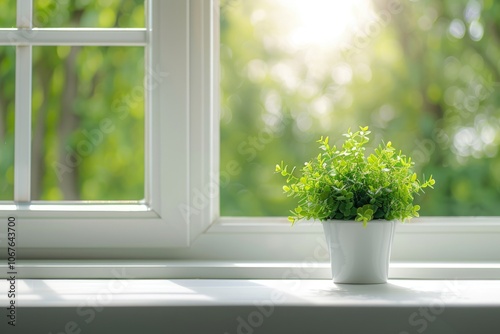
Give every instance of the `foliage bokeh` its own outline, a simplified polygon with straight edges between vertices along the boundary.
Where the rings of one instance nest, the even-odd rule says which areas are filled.
[[[241,167],[241,173],[232,177],[231,182],[221,188],[221,215],[248,216],[284,216],[295,203],[282,194],[280,178],[272,173],[276,161],[285,160],[291,165],[299,165],[308,159],[315,150],[315,139],[323,135],[334,141],[342,139],[341,135],[345,129],[367,124],[374,133],[374,143],[390,140],[415,161],[418,175],[432,175],[439,182],[435,190],[416,199],[421,208],[421,215],[449,216],[500,215],[500,157],[498,153],[500,121],[500,96],[498,86],[500,75],[500,3],[492,0],[395,1],[391,0],[371,0],[372,16],[353,29],[349,38],[332,52],[290,46],[282,32],[293,28],[293,14],[278,1],[248,1],[229,0],[221,2],[221,166],[236,160]]]
[[[282,36],[294,26],[294,13],[277,0],[221,0],[221,48],[221,169],[237,164],[241,172],[221,187],[221,214],[237,216],[285,216],[293,203],[282,194],[280,178],[273,174],[275,162],[283,159],[293,165],[300,165],[316,147],[315,139],[323,135],[339,141],[344,130],[366,124],[372,129],[375,143],[390,140],[415,160],[418,174],[434,175],[439,185],[431,193],[416,198],[423,215],[500,215],[500,158],[498,154],[500,119],[500,97],[497,84],[500,80],[500,2],[492,0],[399,1],[395,0],[371,0],[374,15],[351,32],[351,37],[334,52],[319,52],[313,49],[289,47]],[[35,47],[33,53],[33,198],[44,200],[77,199],[98,199],[102,200],[141,199],[144,195],[144,115],[142,102],[120,104],[143,81],[143,49],[128,47]],[[35,0],[34,27],[144,27],[144,8],[142,0],[70,1]],[[13,200],[15,47],[0,45],[0,200]],[[98,129],[103,119],[109,119],[116,127],[62,182],[52,166],[75,148],[88,131]],[[1,1],[0,6],[0,28],[15,27],[15,1]],[[389,11],[395,2],[402,6],[398,13]],[[127,111],[127,118],[120,119],[117,107]],[[73,84],[76,88],[68,95]]]

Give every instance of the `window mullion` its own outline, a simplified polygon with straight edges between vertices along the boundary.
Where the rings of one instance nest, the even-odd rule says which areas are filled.
[[[72,46],[76,45],[91,46],[145,46],[147,43],[147,31],[141,28],[135,29],[116,29],[102,28],[104,29],[90,28],[86,29],[82,28],[65,28],[43,29],[34,29],[23,28],[19,29],[0,29],[0,44],[18,45],[47,46],[56,46],[67,45]]]
[[[31,187],[30,183],[31,175],[31,104],[32,46],[18,46],[16,50],[16,79],[15,102],[15,172],[14,195],[14,200],[18,202],[29,202],[31,198]]]
[[[17,202],[29,202],[31,198],[31,98],[32,66],[32,45],[16,45],[16,69],[15,92],[15,167],[14,200]],[[32,17],[33,5],[32,1],[17,1],[17,29],[30,31],[32,28]]]
[[[27,0],[18,0],[17,2],[17,6],[16,11],[17,9],[16,20],[17,28],[30,29],[32,29],[32,25],[33,1],[31,0],[25,1]]]

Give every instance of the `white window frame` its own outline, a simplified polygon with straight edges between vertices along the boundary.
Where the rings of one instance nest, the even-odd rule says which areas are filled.
[[[42,250],[47,248],[68,249],[100,247],[104,248],[135,247],[180,247],[188,245],[188,227],[176,207],[188,201],[188,173],[186,169],[188,158],[188,96],[185,88],[188,83],[188,5],[180,1],[156,1],[146,0],[146,27],[141,29],[32,28],[33,1],[17,0],[17,29],[0,29],[0,45],[16,46],[15,167],[14,201],[1,201],[0,212],[2,219],[12,216],[18,220],[18,234],[23,241],[19,246],[31,249]],[[145,48],[145,145],[145,200],[133,202],[54,202],[32,201],[30,197],[31,98],[25,94],[31,90],[32,63],[31,50],[33,45],[141,46]],[[179,164],[170,163],[172,156]],[[176,25],[175,31],[168,25]],[[176,189],[169,193],[164,189]]]
[[[61,258],[61,252],[71,259],[146,259],[162,261],[203,261],[204,267],[217,268],[214,261],[229,263],[236,272],[250,263],[249,268],[263,262],[296,264],[313,259],[323,239],[320,223],[307,222],[290,227],[285,218],[219,217],[219,107],[218,48],[219,8],[217,0],[149,0],[152,24],[134,33],[143,34],[143,43],[150,41],[147,68],[169,74],[150,95],[148,101],[153,111],[146,122],[150,134],[147,138],[147,182],[151,184],[144,203],[130,205],[116,204],[109,212],[110,204],[81,207],[64,204],[49,206],[36,203],[25,207],[19,202],[15,208],[2,205],[2,216],[16,215],[19,222],[19,233],[24,255],[33,259]],[[429,277],[437,278],[437,271],[452,267],[459,270],[463,277],[477,277],[477,265],[489,272],[488,277],[500,277],[500,217],[423,217],[406,224],[398,224],[392,252],[392,262],[402,267],[400,276],[410,278],[425,264]],[[137,264],[141,269],[135,275],[154,277],[146,267]],[[456,277],[456,269],[444,276]],[[0,30],[0,42],[5,38]],[[196,277],[204,277],[199,271]]]

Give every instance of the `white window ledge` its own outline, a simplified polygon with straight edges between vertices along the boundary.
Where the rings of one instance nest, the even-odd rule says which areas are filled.
[[[138,280],[109,279],[105,280],[18,280],[16,300],[17,310],[17,327],[11,332],[26,333],[219,333],[390,333],[398,334],[421,333],[496,333],[500,325],[498,318],[500,311],[500,280],[390,280],[388,284],[370,285],[334,285],[331,280]],[[0,283],[0,306],[4,311],[9,302],[6,292],[9,287],[9,282],[3,279]],[[2,317],[0,328],[7,328],[6,318]],[[125,274],[117,273],[117,278]]]
[[[20,260],[16,267],[18,272],[17,277],[24,279],[92,279],[115,278],[115,272],[124,273],[128,279],[182,279],[186,278],[209,279],[325,279],[331,278],[330,262],[317,262],[310,258],[300,262],[210,261],[173,260],[169,261],[147,260]],[[403,262],[391,261],[388,275],[392,279],[463,279],[500,280],[500,263],[496,262]],[[0,265],[0,278],[6,278],[8,272],[6,262]]]

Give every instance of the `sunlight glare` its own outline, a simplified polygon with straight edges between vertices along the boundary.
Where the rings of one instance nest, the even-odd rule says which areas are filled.
[[[357,30],[363,21],[367,21],[370,17],[373,11],[369,0],[280,0],[283,6],[292,10],[297,16],[298,21],[296,27],[290,32],[289,39],[291,44],[297,47],[309,46],[327,48],[337,48],[343,43],[345,43],[352,33]]]

